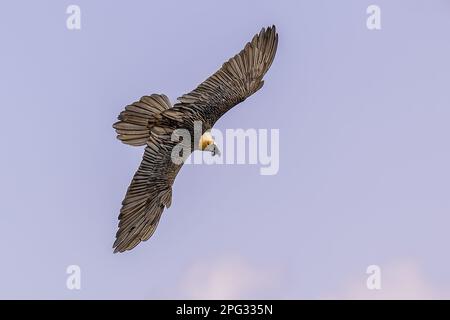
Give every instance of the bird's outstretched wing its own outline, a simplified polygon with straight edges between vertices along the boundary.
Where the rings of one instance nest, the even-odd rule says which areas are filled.
[[[123,201],[119,217],[119,229],[116,235],[116,240],[113,246],[115,248],[114,252],[121,252],[132,249],[142,241],[148,240],[155,231],[164,208],[170,207],[172,196],[172,185],[176,176],[182,165],[174,163],[171,158],[171,151],[176,142],[171,141],[170,135],[172,129],[159,127],[155,127],[151,133],[139,168],[135,174]]]
[[[175,104],[173,108],[165,112],[169,116],[178,114],[184,110],[196,113],[199,119],[208,122],[212,127],[217,120],[225,113],[233,107],[247,98],[260,89],[264,85],[263,77],[270,67],[274,59],[276,53],[278,41],[275,25],[266,29],[264,28],[257,34],[253,38],[251,42],[247,43],[244,49],[238,54],[223,64],[221,68],[192,91],[178,98],[179,103]]]

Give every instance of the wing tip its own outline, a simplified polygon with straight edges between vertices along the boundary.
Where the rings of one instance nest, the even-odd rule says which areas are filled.
[[[276,30],[277,30],[276,26],[277,25],[273,24],[271,25],[266,28],[263,27],[261,31],[262,33],[266,33],[271,34],[269,33],[277,34]]]
[[[140,239],[137,241],[136,242],[137,239],[132,240],[134,241],[128,242],[130,241],[125,241],[126,239],[123,240],[118,243],[115,243],[118,241],[118,237],[113,245],[113,254],[119,253],[123,253],[127,251],[129,251],[136,247],[142,240]]]

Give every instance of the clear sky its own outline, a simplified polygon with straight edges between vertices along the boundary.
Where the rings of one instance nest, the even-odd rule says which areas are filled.
[[[450,258],[448,253],[450,216],[450,89],[449,1],[443,0],[421,1],[349,1],[127,1],[40,1],[4,1],[0,15],[0,99],[1,103],[0,212],[1,233],[0,298],[138,298],[402,298],[450,298]],[[261,27],[276,24],[280,36],[278,53],[261,91],[225,115],[216,127],[280,129],[280,172],[275,176],[261,176],[257,165],[184,166],[175,183],[172,207],[164,213],[154,237],[126,254],[111,254],[120,204],[130,181],[141,160],[143,150],[120,144],[111,125],[125,105],[146,94],[165,93],[173,101],[202,81],[242,48]],[[81,30],[66,29],[66,8],[72,3],[81,7]],[[366,287],[368,265],[379,265],[382,277],[382,290],[369,291]],[[368,30],[366,8],[373,3],[381,8],[381,30]],[[70,264],[81,267],[81,290],[68,290],[66,269]]]

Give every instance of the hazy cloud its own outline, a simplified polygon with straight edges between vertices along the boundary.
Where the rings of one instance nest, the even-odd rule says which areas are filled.
[[[274,288],[278,284],[279,273],[275,270],[271,270],[252,264],[243,258],[235,256],[223,256],[216,260],[208,261],[200,261],[193,264],[186,273],[181,285],[186,298],[193,299],[241,299],[264,296],[264,292]]]

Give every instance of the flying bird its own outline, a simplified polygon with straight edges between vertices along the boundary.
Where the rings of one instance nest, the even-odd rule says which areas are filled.
[[[127,191],[120,211],[118,229],[113,247],[115,253],[133,249],[142,241],[148,240],[154,233],[164,209],[170,207],[172,200],[172,185],[183,164],[172,160],[172,149],[180,142],[172,141],[172,133],[178,129],[185,129],[194,137],[194,123],[201,123],[201,135],[197,142],[192,139],[190,151],[199,150],[210,152],[214,155],[220,153],[210,132],[216,121],[230,109],[243,101],[261,88],[264,84],[263,77],[272,64],[277,50],[278,36],[275,26],[264,28],[247,43],[242,51],[223,64],[221,68],[192,91],[181,96],[176,104],[172,105],[167,96],[163,94],[155,94],[144,96],[139,100],[125,107],[118,117],[118,121],[113,126],[117,133],[117,138],[127,145],[138,146],[146,146],[142,161]]]

